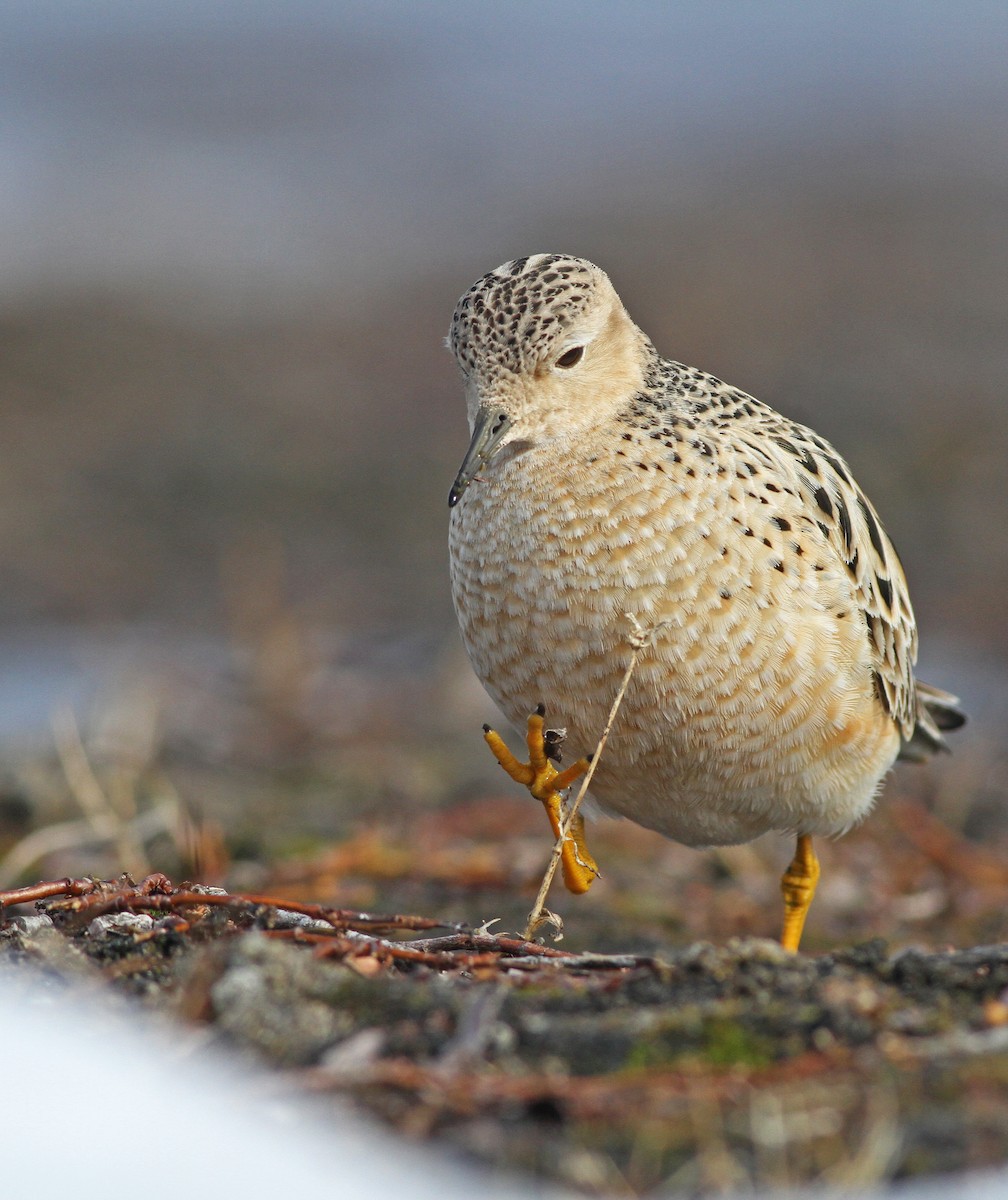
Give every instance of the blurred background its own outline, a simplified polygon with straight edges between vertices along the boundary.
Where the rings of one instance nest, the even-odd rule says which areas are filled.
[[[460,387],[443,339],[457,295],[500,261],[543,249],[587,256],[608,270],[632,314],[664,353],[711,370],[835,440],[878,507],[904,559],[922,632],[921,676],[960,693],[973,718],[952,757],[928,769],[899,769],[885,813],[827,854],[821,938],[928,928],[942,915],[965,920],[962,886],[947,856],[984,842],[996,879],[1007,832],[1008,510],[1008,7],[1001,3],[504,3],[134,0],[8,0],[0,4],[0,736],[5,774],[0,809],[0,886],[44,875],[155,867],[366,904],[424,904],[469,919],[525,910],[549,848],[544,820],[487,759],[479,727],[496,715],[468,670],[455,629],[447,579],[446,494],[468,440]],[[601,826],[603,881],[573,919],[604,942],[615,904],[639,940],[771,929],[783,843],[699,857],[621,823]],[[921,849],[892,880],[892,846],[925,827],[949,850]],[[864,893],[869,876],[904,906],[879,917]]]

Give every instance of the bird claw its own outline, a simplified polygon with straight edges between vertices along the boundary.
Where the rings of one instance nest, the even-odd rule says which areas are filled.
[[[565,814],[561,792],[570,786],[588,770],[589,762],[583,757],[560,772],[549,762],[550,756],[559,759],[559,743],[563,739],[545,728],[545,710],[542,704],[528,717],[526,739],[529,755],[527,764],[518,760],[500,736],[489,725],[484,725],[484,738],[500,765],[511,778],[527,788],[532,795],[544,805],[555,837],[559,839]],[[574,894],[584,894],[600,872],[585,842],[583,817],[577,812],[570,822],[562,848],[561,864],[565,886]]]

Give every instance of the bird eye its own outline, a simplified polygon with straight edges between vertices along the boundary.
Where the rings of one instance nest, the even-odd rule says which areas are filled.
[[[582,359],[584,352],[584,346],[575,346],[563,353],[556,361],[556,366],[563,369],[568,369],[576,365]]]

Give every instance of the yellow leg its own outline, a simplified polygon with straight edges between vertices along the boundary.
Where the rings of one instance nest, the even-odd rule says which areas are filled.
[[[784,899],[784,918],[781,944],[788,951],[797,952],[807,914],[813,899],[820,874],[820,866],[812,845],[812,838],[808,835],[799,835],[794,858],[781,880],[781,887]]]
[[[547,757],[544,736],[544,709],[542,705],[528,718],[527,730],[528,762],[523,764],[512,753],[499,735],[488,726],[484,726],[485,740],[499,763],[512,779],[528,788],[531,794],[544,805],[556,839],[560,834],[563,811],[563,804],[560,792],[569,787],[588,770],[588,759],[582,758],[562,771],[557,771]],[[579,813],[573,819],[562,851],[561,864],[565,886],[577,895],[586,892],[599,873],[594,859],[585,843],[584,822]]]

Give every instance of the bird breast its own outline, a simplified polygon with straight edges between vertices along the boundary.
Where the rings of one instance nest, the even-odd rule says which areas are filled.
[[[691,844],[745,840],[768,828],[841,829],[869,805],[879,778],[897,752],[898,734],[875,698],[864,618],[854,602],[851,581],[816,525],[778,491],[772,504],[761,502],[726,444],[670,448],[657,439],[630,437],[616,423],[612,428],[500,455],[472,486],[451,516],[450,549],[453,594],[463,639],[476,673],[509,719],[518,724],[541,701],[552,724],[566,727],[573,756],[593,750],[628,662],[633,621],[655,631],[654,642],[641,656],[592,789],[602,804]]]

